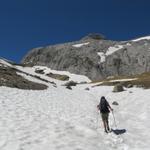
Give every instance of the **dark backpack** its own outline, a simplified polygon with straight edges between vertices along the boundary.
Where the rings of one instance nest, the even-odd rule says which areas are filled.
[[[103,113],[109,113],[108,104],[108,103],[105,99],[101,99],[99,106],[100,112]]]

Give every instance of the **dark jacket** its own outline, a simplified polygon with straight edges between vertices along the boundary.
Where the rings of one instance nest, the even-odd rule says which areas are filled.
[[[101,113],[109,113],[110,112],[109,109],[109,104],[105,98],[101,98],[100,102],[98,106]]]

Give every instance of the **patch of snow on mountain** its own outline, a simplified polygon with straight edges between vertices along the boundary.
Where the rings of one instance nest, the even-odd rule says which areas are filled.
[[[117,45],[113,47],[109,47],[105,55],[107,56],[112,54],[117,51],[123,48],[123,46],[121,45]]]
[[[0,64],[4,65],[5,66],[10,66],[11,68],[12,65],[6,61],[2,59],[0,59]]]
[[[70,82],[71,80],[77,82],[91,82],[91,81],[88,77],[81,75],[71,74],[70,72],[64,71],[58,71],[50,69],[51,68],[41,66],[27,67],[16,66],[16,68],[20,70],[30,74],[32,75],[36,75],[42,78],[51,82],[54,81],[54,82],[60,84],[58,83],[62,83],[65,81],[59,81],[55,79],[51,78],[47,76],[46,75],[46,74],[51,73],[63,75],[68,75],[69,77]],[[35,71],[36,69],[40,69],[44,70],[45,75],[44,73],[44,75],[36,73]]]
[[[55,82],[56,81],[57,82],[58,81],[45,75],[39,74],[35,72],[35,68],[34,67],[22,67],[22,66],[15,66],[15,68],[17,68],[19,70],[32,75],[31,75],[40,77],[41,78],[51,82],[53,82],[54,81]],[[24,78],[29,78],[25,75],[22,74],[22,76],[24,76]],[[20,74],[21,75],[21,74]],[[29,77],[30,78],[30,77]],[[35,80],[36,80],[36,79]]]
[[[85,43],[84,43],[72,45],[74,47],[78,48],[89,44],[89,42]]]
[[[150,36],[145,36],[147,37],[142,37],[137,39],[131,40],[135,42],[142,40],[150,40]]]
[[[101,52],[96,53],[100,56],[100,62],[98,63],[102,63],[105,62],[107,56],[112,54],[117,51],[123,48],[123,46],[121,45],[117,45],[113,47],[109,47],[107,51],[105,52],[107,53]]]
[[[103,52],[99,52],[97,53],[100,57],[100,63],[106,62],[105,61],[105,54]]]

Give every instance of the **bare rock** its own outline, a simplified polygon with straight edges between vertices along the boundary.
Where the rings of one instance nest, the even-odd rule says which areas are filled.
[[[44,70],[40,69],[36,69],[35,72],[39,74],[44,74]]]
[[[121,41],[116,41],[106,40],[104,37],[97,34],[90,34],[78,41],[66,43],[32,49],[23,59],[22,62],[23,64],[31,66],[36,65],[43,65],[51,68],[52,69],[59,70],[68,71],[72,73],[84,75],[88,77],[92,80],[100,80],[106,78],[110,76],[122,75],[133,75],[140,74],[144,72],[150,72],[150,53],[148,50],[150,46],[150,40],[128,41],[123,42]],[[82,46],[75,47],[76,44],[80,44]],[[99,52],[103,56],[98,55]],[[116,52],[112,52],[113,49]],[[88,43],[86,45],[83,43]],[[108,55],[106,54],[111,53]]]
[[[66,86],[67,89],[72,90],[71,86]]]
[[[114,86],[113,91],[114,92],[120,92],[124,91],[124,89],[122,85],[120,84],[118,84]]]
[[[115,101],[111,104],[114,105],[119,105],[119,103]]]
[[[66,86],[76,86],[77,84],[77,82],[71,81],[68,82],[63,85]]]
[[[87,88],[84,89],[88,91],[90,90],[87,86]]]

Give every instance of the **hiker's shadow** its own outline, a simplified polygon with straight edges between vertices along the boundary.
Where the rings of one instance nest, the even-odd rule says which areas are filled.
[[[126,129],[112,129],[112,132],[117,135],[123,134],[126,133]]]

